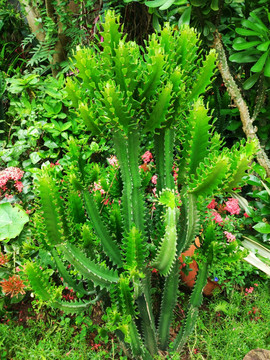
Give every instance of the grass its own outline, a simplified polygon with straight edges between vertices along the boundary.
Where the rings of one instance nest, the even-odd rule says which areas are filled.
[[[270,309],[269,305],[270,301],[269,280],[261,283],[250,293],[245,294],[245,289],[232,291],[229,296],[219,292],[210,298],[205,298],[196,327],[185,348],[181,354],[173,354],[169,359],[180,360],[196,360],[200,359],[217,360],[242,360],[249,351],[256,348],[262,348],[270,350]],[[68,359],[72,360],[125,359],[114,340],[109,338],[95,349],[94,343],[101,342],[97,334],[98,324],[93,324],[92,319],[87,320],[82,317],[66,317],[60,314],[46,312],[46,317],[38,319],[31,316],[22,324],[15,318],[0,324],[0,360],[57,360]]]
[[[261,348],[270,350],[270,309],[269,305],[270,301],[270,296],[269,281],[267,281],[254,288],[253,292],[246,295],[243,288],[242,292],[234,291],[227,297],[221,294],[219,294],[208,300],[204,304],[205,310],[202,310],[194,332],[188,342],[188,350],[190,355],[190,359],[233,360],[242,360],[247,353],[252,349]]]

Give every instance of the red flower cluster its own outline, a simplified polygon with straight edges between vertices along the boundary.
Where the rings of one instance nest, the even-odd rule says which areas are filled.
[[[23,282],[18,275],[13,275],[7,280],[5,279],[0,282],[0,284],[2,288],[2,291],[6,294],[4,295],[9,295],[9,293],[11,297],[16,296],[19,294],[25,294],[25,291],[23,290],[25,287],[24,283]]]
[[[24,171],[23,171],[16,167],[10,167],[0,171],[0,196],[2,191],[4,192],[8,190],[7,183],[12,180],[13,182],[14,180],[14,185],[18,192],[22,192],[23,186],[22,182],[18,180],[20,180],[23,177]],[[6,194],[7,197],[10,195]]]
[[[146,165],[148,163],[153,159],[152,153],[150,151],[146,151],[142,156],[142,159]]]
[[[1,266],[5,265],[8,261],[8,259],[7,255],[6,255],[1,252],[0,255],[0,266]]]
[[[241,209],[240,208],[238,204],[238,199],[232,198],[228,198],[228,202],[227,200],[226,205],[224,209],[228,211],[231,215],[235,214],[237,215],[239,214]]]

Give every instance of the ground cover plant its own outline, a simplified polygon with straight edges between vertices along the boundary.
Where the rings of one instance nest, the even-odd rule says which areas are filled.
[[[230,191],[240,182],[256,149],[256,142],[239,143],[229,151],[221,146],[220,136],[214,134],[207,111],[200,97],[210,82],[215,64],[215,54],[212,50],[204,59],[198,54],[198,38],[194,30],[184,27],[179,34],[167,24],[160,34],[153,34],[142,49],[136,43],[123,39],[114,12],[107,12],[101,34],[103,38],[102,50],[86,48],[78,50],[74,57],[74,65],[79,71],[77,76],[67,80],[67,91],[74,107],[93,135],[110,139],[116,157],[113,162],[118,164],[116,177],[120,183],[113,192],[113,185],[108,183],[103,190],[104,179],[99,176],[99,166],[83,159],[83,154],[74,140],[70,141],[70,165],[63,180],[65,195],[60,189],[50,167],[42,170],[36,179],[40,208],[35,217],[36,235],[41,245],[53,258],[45,264],[36,261],[25,264],[25,271],[34,291],[42,301],[67,312],[75,312],[85,309],[101,298],[105,308],[107,325],[117,335],[128,357],[147,359],[152,359],[162,351],[169,351],[170,329],[177,298],[179,279],[179,256],[189,245],[199,231],[199,208],[201,201],[215,193]],[[204,256],[199,264],[199,274],[189,302],[189,309],[184,324],[174,340],[171,349],[178,352],[182,349],[195,324],[209,267],[215,256],[214,228],[211,222],[204,231],[203,245]],[[144,200],[146,190],[143,185],[139,161],[140,155],[144,161],[143,172],[154,157],[155,174],[152,183],[156,184],[156,190]],[[47,279],[53,272],[44,264],[57,269],[66,285],[76,291],[78,301],[66,302],[62,300],[63,286],[56,286]],[[158,310],[153,306],[151,290],[151,268],[159,272],[161,279],[161,291],[158,302]],[[110,200],[101,194],[111,195],[113,205],[111,210],[103,210]],[[146,145],[153,148],[154,156],[148,151],[143,155],[142,150]],[[226,255],[232,257],[236,246],[231,246]],[[177,176],[173,177],[173,169],[179,166]],[[96,235],[94,245],[91,239],[92,232]],[[95,299],[89,299],[88,295],[96,295]]]

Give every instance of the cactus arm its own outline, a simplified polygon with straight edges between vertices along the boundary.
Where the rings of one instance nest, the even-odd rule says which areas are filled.
[[[81,283],[79,284],[77,284],[66,269],[65,265],[63,263],[60,259],[57,254],[57,251],[54,249],[52,249],[51,252],[54,258],[55,262],[56,265],[60,275],[62,276],[64,281],[68,284],[69,287],[73,289],[76,293],[81,294],[85,294],[87,293],[84,289]]]
[[[169,206],[166,210],[165,217],[165,221],[166,227],[164,236],[159,246],[158,252],[151,265],[159,270],[162,275],[167,275],[171,269],[176,257],[177,234],[176,225],[177,207],[175,206],[172,210]]]
[[[54,289],[52,285],[49,282],[46,276],[44,276],[43,272],[36,263],[33,263],[29,262],[24,265],[25,272],[32,288],[37,295],[44,301],[50,301],[52,297],[52,294]]]
[[[51,304],[52,306],[61,310],[68,314],[77,313],[87,310],[90,306],[95,304],[96,303],[96,299],[92,300],[87,302],[79,301],[68,303],[70,302],[57,301],[53,301]]]
[[[208,151],[210,132],[211,126],[209,123],[210,118],[207,114],[207,109],[205,108],[201,99],[198,99],[195,103],[187,118],[185,127],[186,127],[185,133],[187,138],[183,145],[183,150],[181,154],[182,160],[180,164],[182,181],[184,182],[185,178],[184,177],[185,174],[195,174],[198,166],[201,161],[208,155]]]
[[[144,128],[144,132],[152,131],[160,127],[162,122],[164,122],[168,113],[168,109],[169,107],[172,94],[171,95],[172,91],[173,84],[169,83],[165,86],[164,86],[160,93],[152,110]]]
[[[158,134],[154,135],[154,140],[156,164],[157,173],[159,174],[157,184],[157,190],[160,191],[165,188],[174,189],[174,182],[172,174],[173,158],[174,136],[174,130],[166,128],[167,129],[160,129]]]
[[[231,160],[231,165],[232,173],[230,177],[230,180],[225,188],[225,191],[231,191],[233,188],[238,186],[246,172],[248,165],[251,161],[254,153],[256,153],[256,149],[257,143],[256,141],[250,141],[244,146],[239,145],[241,146],[240,147],[239,151],[235,151],[233,155]],[[232,149],[231,154],[233,150],[234,149]]]
[[[80,103],[78,107],[78,111],[80,116],[83,120],[88,130],[92,132],[93,135],[99,135],[101,131],[97,123],[97,116],[95,113],[94,109],[91,107],[89,109],[88,105],[84,103]]]
[[[62,200],[60,199],[59,190],[60,190],[54,182],[52,178],[47,174],[43,173],[40,177],[38,183],[38,188],[41,206],[41,210],[43,211],[44,222],[47,234],[47,241],[49,245],[55,245],[63,242],[67,240],[68,232],[67,226],[64,220]]]
[[[124,130],[127,134],[129,125],[134,121],[134,109],[132,109],[131,101],[127,101],[127,99],[124,92],[120,90],[120,87],[116,85],[115,81],[109,81],[106,85],[102,92],[101,91],[103,98],[103,102],[105,105],[108,116],[114,124],[116,126]]]
[[[170,328],[171,323],[173,315],[173,310],[176,304],[177,300],[177,295],[179,280],[179,261],[175,261],[174,265],[170,273],[166,278],[163,290],[163,294],[160,312],[158,331],[159,344],[161,350],[166,350],[167,348],[169,338]]]
[[[132,291],[129,284],[130,282],[129,278],[122,275],[119,279],[119,295],[121,299],[121,307],[125,314],[130,315],[134,317],[135,315],[134,301]]]
[[[199,218],[197,206],[197,198],[194,194],[186,193],[186,187],[183,187],[181,193],[182,204],[181,209],[178,226],[178,231],[177,250],[178,256],[187,249],[194,240],[199,228]]]
[[[137,302],[141,320],[142,331],[144,336],[145,345],[150,354],[153,355],[157,353],[157,341],[156,334],[155,321],[152,309],[153,309],[152,305],[151,292],[150,294],[151,288],[151,274],[149,270],[146,270],[144,279],[142,281],[142,294],[138,297]]]
[[[123,237],[123,245],[124,251],[125,263],[124,267],[128,270],[131,270],[136,269],[140,271],[144,270],[143,269],[144,263],[147,257],[147,253],[145,245],[142,241],[141,233],[137,230],[135,226],[133,226],[130,231],[128,235]]]
[[[113,240],[103,222],[97,208],[94,200],[92,194],[90,194],[88,190],[84,190],[83,195],[85,203],[86,210],[92,222],[95,231],[99,237],[104,250],[111,260],[116,264],[121,267],[122,265],[121,254],[119,249]]]
[[[197,196],[207,196],[211,195],[213,191],[218,189],[223,183],[226,179],[226,175],[228,174],[229,164],[229,158],[221,154],[215,158],[214,156],[210,163],[205,162],[200,164],[197,171],[197,179],[192,178],[194,181],[191,180],[191,184],[189,186],[189,191]]]
[[[140,144],[140,133],[137,131],[130,131],[128,134],[127,139],[123,137],[120,132],[115,132],[113,137],[116,153],[120,166],[121,175],[123,183],[122,202],[125,231],[129,232],[131,228],[135,225],[138,230],[139,230],[143,236],[145,232],[143,193],[141,187],[141,181],[139,171],[139,163],[138,163]]]
[[[139,89],[141,102],[151,97],[151,95],[155,94],[158,87],[161,82],[161,78],[164,71],[164,65],[166,64],[164,55],[162,49],[159,45],[156,40],[153,39],[150,43],[148,48],[149,54],[146,60],[147,70],[144,75],[144,80],[140,91]]]
[[[208,263],[203,263],[200,267],[196,282],[190,300],[189,304],[189,308],[185,323],[182,327],[175,340],[173,346],[173,350],[177,352],[181,352],[180,351],[186,342],[193,329],[195,325],[199,310],[199,307],[202,303],[203,298],[202,293],[203,289],[206,284],[207,280],[208,267]]]
[[[142,347],[143,347],[141,339],[136,325],[134,321],[131,321],[129,324],[128,328],[130,340],[130,343],[133,356],[134,359],[141,359],[142,353]]]
[[[207,87],[210,83],[210,78],[214,75],[214,71],[216,60],[216,54],[215,50],[211,49],[205,60],[203,61],[200,72],[190,95],[189,100],[191,101],[195,99],[201,94],[205,92]]]
[[[104,267],[89,260],[81,251],[71,244],[65,245],[59,245],[59,247],[62,251],[67,260],[74,265],[74,266],[85,278],[94,282],[95,286],[99,286],[102,288],[109,288],[110,284],[118,282],[119,278],[117,272],[110,269]]]

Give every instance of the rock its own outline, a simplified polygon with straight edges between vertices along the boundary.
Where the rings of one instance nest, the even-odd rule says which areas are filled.
[[[256,349],[252,350],[245,356],[243,360],[270,360],[270,352],[269,350],[259,349]]]

